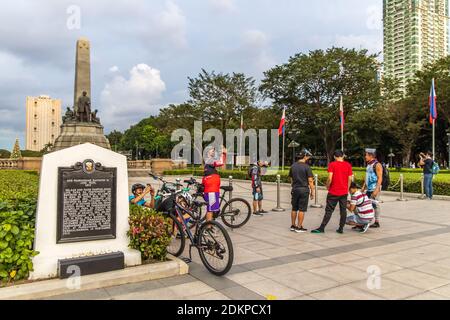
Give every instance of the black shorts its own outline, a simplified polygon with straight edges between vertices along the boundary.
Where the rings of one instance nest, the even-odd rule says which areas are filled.
[[[292,197],[292,211],[296,211],[307,212],[309,203],[310,193],[309,189],[293,189],[291,193]]]

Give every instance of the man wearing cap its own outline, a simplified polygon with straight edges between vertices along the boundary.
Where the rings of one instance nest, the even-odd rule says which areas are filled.
[[[374,200],[378,200],[382,189],[383,177],[383,167],[381,163],[377,160],[376,156],[377,150],[369,148],[365,150],[365,159],[367,166],[366,172],[365,181],[361,190],[366,193],[368,197]],[[379,225],[381,211],[379,201],[376,201],[376,204],[374,204],[375,210],[375,223],[371,225],[371,228],[380,228],[380,223]]]
[[[315,192],[313,174],[308,162],[312,156],[311,152],[304,148],[297,157],[297,162],[293,164],[290,170],[289,175],[292,185],[292,189],[291,193],[292,199],[292,209],[291,216],[292,224],[290,230],[297,233],[304,233],[308,231],[303,226],[304,216],[308,209],[308,205],[309,199],[313,200],[315,196]]]
[[[325,228],[329,222],[334,211],[338,203],[340,208],[340,223],[338,233],[342,234],[347,220],[347,203],[349,188],[352,182],[352,177],[353,175],[351,163],[344,161],[344,152],[341,150],[337,150],[334,154],[335,161],[330,163],[328,169],[328,176],[327,185],[328,193],[326,203],[325,215],[321,225],[318,229],[311,231],[317,234],[325,232]]]
[[[261,175],[262,177],[262,168],[268,165],[262,161],[258,161],[250,167],[249,172],[251,178],[252,184],[253,206],[253,215],[258,216],[262,216],[268,212],[263,209],[263,201],[264,197],[263,192]]]

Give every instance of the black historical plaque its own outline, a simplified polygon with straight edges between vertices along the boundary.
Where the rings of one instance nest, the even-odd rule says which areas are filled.
[[[92,160],[85,160],[84,162],[80,162],[69,168],[58,168],[58,204],[57,227],[57,243],[66,243],[110,239],[116,239],[116,203],[117,181],[117,169],[103,167],[100,163],[96,163]]]

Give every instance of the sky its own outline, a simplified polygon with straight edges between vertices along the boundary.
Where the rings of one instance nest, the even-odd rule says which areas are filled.
[[[39,0],[16,0],[0,2],[0,149],[12,149],[15,139],[20,138],[21,148],[25,149],[25,102],[27,96],[48,95],[55,99],[62,99],[62,109],[73,105],[73,96],[76,40],[86,36],[91,42],[92,106],[97,109],[106,133],[115,129],[124,130],[145,117],[156,115],[161,108],[172,103],[181,103],[188,99],[187,85],[189,77],[194,77],[203,69],[219,72],[241,72],[260,80],[265,70],[284,62],[297,53],[337,46],[368,49],[370,53],[380,53],[382,49],[382,0],[134,0]]]

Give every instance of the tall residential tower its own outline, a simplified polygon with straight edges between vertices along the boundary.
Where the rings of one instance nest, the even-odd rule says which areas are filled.
[[[414,77],[415,72],[419,70],[424,66],[448,55],[448,42],[449,38],[448,29],[448,0],[383,0],[384,42],[384,72],[386,77],[395,78],[400,80],[401,88],[405,89],[407,82]]]
[[[54,100],[47,96],[40,96],[38,97],[27,97],[26,102],[26,149],[33,151],[41,151],[48,144],[53,144],[60,133],[61,121],[62,123],[61,114],[61,100]]]

